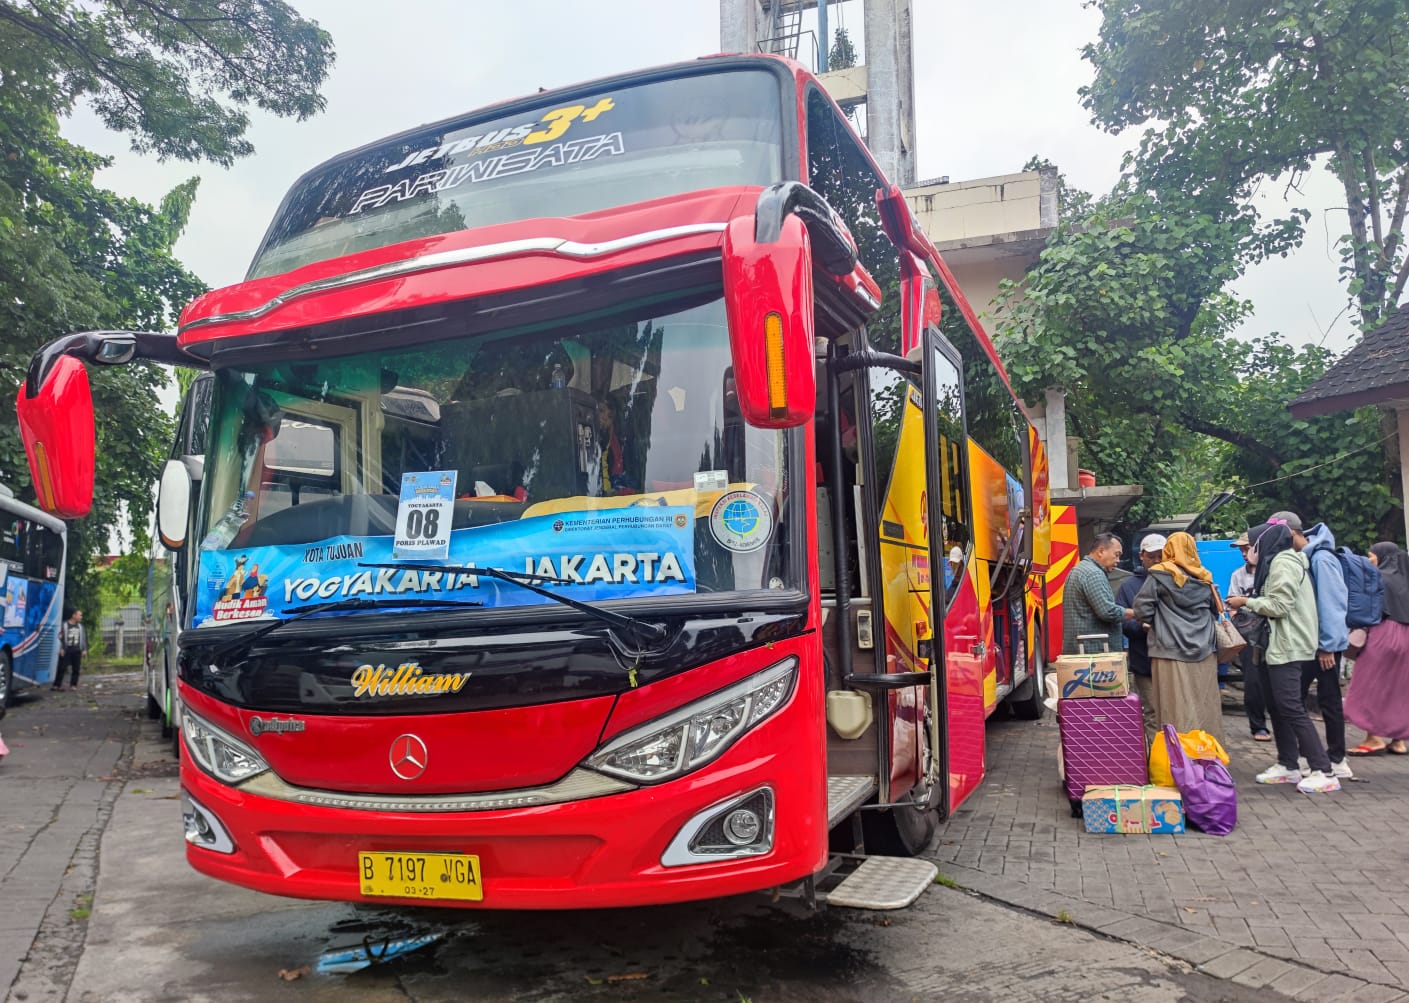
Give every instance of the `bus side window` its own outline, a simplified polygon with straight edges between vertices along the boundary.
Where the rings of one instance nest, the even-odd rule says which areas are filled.
[[[956,547],[963,553],[967,551],[972,537],[972,527],[969,510],[969,495],[966,482],[966,446],[963,386],[958,368],[948,357],[935,348],[930,349],[930,362],[933,368],[936,400],[932,429],[935,436],[939,463],[939,494],[943,547],[946,554]]]

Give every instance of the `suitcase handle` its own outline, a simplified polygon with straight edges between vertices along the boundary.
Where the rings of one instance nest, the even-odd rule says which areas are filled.
[[[1085,647],[1085,642],[1098,640],[1102,642],[1102,653],[1110,653],[1110,639],[1108,634],[1083,634],[1076,637],[1078,644],[1079,654],[1087,654]]]

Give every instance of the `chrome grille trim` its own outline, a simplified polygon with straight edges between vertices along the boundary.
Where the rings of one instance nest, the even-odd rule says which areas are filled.
[[[238,791],[263,797],[311,806],[366,811],[417,813],[439,813],[504,810],[542,806],[584,800],[637,789],[636,785],[579,768],[556,782],[542,787],[474,794],[427,795],[421,796],[362,794],[306,788],[290,785],[268,771],[237,787]]]
[[[680,237],[721,232],[728,226],[723,222],[710,222],[658,229],[598,243],[582,243],[556,237],[529,238],[430,254],[317,280],[291,287],[257,307],[197,319],[180,326],[181,333],[210,325],[257,319],[295,299],[332,290],[449,267],[529,253],[546,253],[577,258],[597,257],[648,244]]]

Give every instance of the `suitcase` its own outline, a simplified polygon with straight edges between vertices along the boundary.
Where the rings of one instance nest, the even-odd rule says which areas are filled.
[[[1148,763],[1140,701],[1137,694],[1119,698],[1097,699],[1063,699],[1058,701],[1058,718],[1065,789],[1072,806],[1073,817],[1080,817],[1082,797],[1088,785],[1148,785]]]

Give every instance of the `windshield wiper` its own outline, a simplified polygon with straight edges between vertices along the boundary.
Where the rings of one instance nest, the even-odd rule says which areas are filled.
[[[388,611],[406,608],[451,608],[482,607],[484,603],[474,600],[447,600],[412,598],[387,601],[368,598],[350,598],[290,608],[286,617],[260,626],[250,632],[231,639],[217,646],[211,653],[212,660],[239,647],[249,645],[289,624],[318,613],[340,611],[379,609]]]
[[[480,575],[516,584],[536,594],[569,607],[610,625],[629,631],[639,639],[643,638],[648,642],[658,642],[668,637],[668,631],[662,626],[602,608],[540,587],[537,582],[564,585],[575,584],[569,580],[546,575],[512,572],[490,567],[460,566],[413,562],[392,563],[360,563],[360,567],[426,570],[468,575]]]

